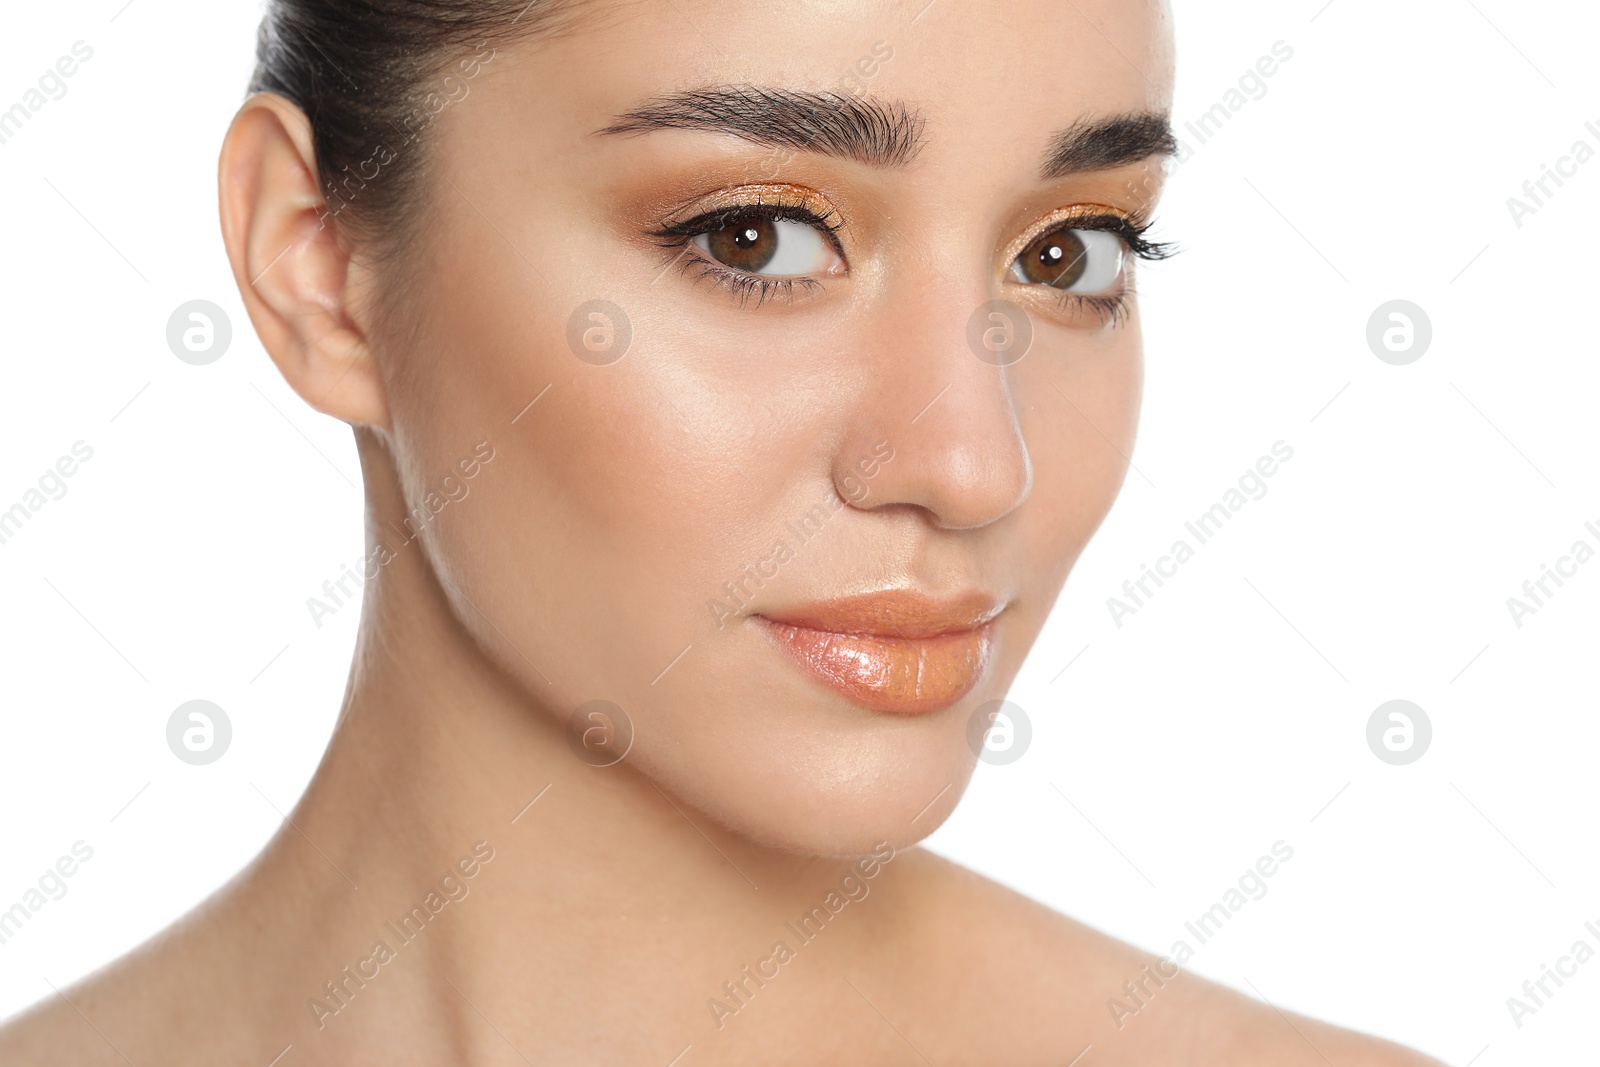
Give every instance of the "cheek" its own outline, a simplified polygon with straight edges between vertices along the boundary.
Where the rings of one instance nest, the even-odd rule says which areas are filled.
[[[1142,394],[1142,358],[1136,321],[1109,333],[1087,337],[1058,352],[1029,353],[1044,356],[1018,385],[1032,399],[1021,419],[1034,464],[1035,483],[1030,503],[1035,506],[1029,523],[1030,560],[1059,571],[1061,579],[1112,506],[1129,472],[1128,459],[1133,451]]]
[[[729,428],[736,404],[720,411],[704,398],[690,416],[681,392],[654,380],[647,355],[636,351],[613,367],[589,367],[568,353],[557,322],[532,347],[532,335],[520,338],[522,358],[479,371],[472,395],[432,403],[455,410],[495,406],[497,431],[480,434],[496,446],[496,456],[474,480],[471,495],[440,524],[442,553],[475,569],[462,577],[491,600],[503,599],[506,634],[520,631],[555,657],[590,675],[603,665],[591,656],[608,656],[607,677],[661,668],[681,649],[700,622],[692,590],[711,590],[720,578],[716,562],[737,555],[729,550],[747,517],[752,491],[723,447],[702,426]],[[473,357],[483,360],[495,350],[486,344]],[[613,642],[593,642],[595,633],[620,638]],[[616,658],[631,654],[641,662],[619,664]],[[549,385],[533,408],[520,410]]]
[[[1032,350],[1018,366],[1014,387],[1019,406],[1018,417],[1033,465],[1033,482],[1027,502],[1012,516],[1018,521],[1001,553],[1021,570],[1018,588],[1026,591],[1015,606],[1009,637],[1000,647],[998,675],[1009,680],[1018,672],[1077,560],[1114,503],[1129,470],[1123,457],[1132,455],[1142,390],[1142,361],[1135,322],[1108,334],[1086,337],[1077,334],[1050,350]]]
[[[650,307],[630,307],[632,339],[624,357],[605,367],[585,362],[568,348],[568,310],[582,305],[587,294],[551,290],[510,261],[476,266],[466,259],[461,280],[435,302],[445,317],[409,344],[416,379],[403,390],[401,451],[426,457],[408,479],[413,491],[428,486],[480,439],[494,445],[495,456],[471,482],[471,494],[438,515],[429,542],[437,563],[470,602],[456,612],[485,648],[560,720],[588,699],[612,699],[640,722],[641,756],[648,758],[644,737],[692,743],[717,695],[714,617],[707,604],[745,563],[755,563],[769,553],[785,478],[807,460],[772,443],[771,374],[718,375],[705,365],[706,338],[683,335],[684,325],[655,320]],[[784,441],[809,441],[814,436],[798,431]]]

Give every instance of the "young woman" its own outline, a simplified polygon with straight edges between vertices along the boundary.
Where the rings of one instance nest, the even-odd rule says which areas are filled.
[[[269,5],[254,88],[226,135],[220,162],[221,227],[253,326],[284,377],[311,406],[354,427],[366,483],[368,543],[361,636],[335,738],[301,803],[259,859],[184,921],[112,966],[43,1003],[0,1033],[5,1064],[1031,1064],[1423,1065],[1425,1058],[1249,1000],[1076,923],[915,847],[958,803],[990,721],[1080,552],[1119,492],[1142,388],[1135,261],[1165,252],[1145,236],[1163,181],[1173,64],[1168,13],[1158,0],[939,0],[734,4],[703,0],[277,0]]]

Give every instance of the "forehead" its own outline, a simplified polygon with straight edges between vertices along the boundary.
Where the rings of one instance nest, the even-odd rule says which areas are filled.
[[[922,119],[922,153],[1042,152],[1051,133],[1089,117],[1169,111],[1172,87],[1171,23],[1163,0],[738,0],[590,0],[573,10],[579,17],[566,32],[517,50],[533,76],[525,89],[543,98],[522,101],[527,110],[554,119],[549,104],[558,97],[572,134],[593,132],[659,94],[712,86],[747,85],[867,96],[905,106]]]

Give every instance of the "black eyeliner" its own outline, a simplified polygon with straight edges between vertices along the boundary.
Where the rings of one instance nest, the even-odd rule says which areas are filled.
[[[1083,216],[1066,220],[1059,225],[1042,233],[1040,237],[1068,230],[1099,230],[1113,233],[1121,239],[1133,255],[1143,260],[1160,260],[1169,258],[1180,251],[1176,243],[1151,241],[1146,235],[1153,226],[1153,221],[1140,223],[1120,215],[1108,213],[1101,215]]]
[[[804,206],[775,203],[753,203],[728,205],[679,222],[671,223],[653,231],[648,235],[664,240],[689,238],[732,225],[736,222],[753,219],[768,220],[783,219],[813,226],[829,235],[830,240],[838,251],[838,241],[831,236],[843,227],[836,219],[838,212],[831,211],[824,217]]]

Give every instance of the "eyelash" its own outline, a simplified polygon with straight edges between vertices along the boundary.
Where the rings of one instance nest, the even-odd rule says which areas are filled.
[[[772,295],[793,303],[796,285],[809,292],[821,289],[823,284],[810,277],[768,277],[732,269],[691,251],[691,239],[727,225],[734,220],[755,217],[765,220],[784,219],[810,225],[819,230],[842,258],[845,253],[835,234],[842,226],[833,210],[822,216],[803,206],[755,203],[727,206],[650,232],[660,246],[675,251],[673,262],[680,263],[679,272],[697,269],[696,281],[703,277],[737,295],[743,308],[754,295],[757,307]],[[1146,236],[1154,223],[1108,213],[1069,219],[1034,236],[1029,243],[1051,233],[1067,229],[1110,231],[1118,236],[1135,259],[1151,261],[1169,258],[1178,251],[1174,243],[1153,241]],[[1058,301],[1066,311],[1088,309],[1104,324],[1120,325],[1126,318],[1135,289],[1130,276],[1116,295],[1086,295],[1062,291]]]
[[[690,250],[692,238],[726,226],[736,219],[758,218],[767,221],[782,219],[806,224],[819,230],[840,256],[844,256],[843,248],[835,235],[842,226],[835,211],[820,215],[805,206],[757,203],[733,205],[665,226],[650,233],[663,248],[675,250],[673,262],[680,263],[679,272],[698,269],[695,281],[707,278],[738,296],[743,308],[754,295],[757,308],[770,296],[779,296],[789,303],[794,302],[796,285],[809,292],[822,289],[822,283],[811,277],[774,277],[758,275],[730,268]]]
[[[1030,238],[1029,244],[1045,236],[1064,230],[1102,230],[1116,234],[1123,242],[1133,259],[1151,261],[1167,259],[1176,254],[1178,249],[1175,243],[1152,241],[1147,236],[1153,225],[1153,220],[1143,220],[1107,213],[1069,219]],[[1131,307],[1129,298],[1137,292],[1132,275],[1126,275],[1120,290],[1112,295],[1086,295],[1062,291],[1057,299],[1062,309],[1071,312],[1085,309],[1096,315],[1102,325],[1119,326],[1126,321]]]

